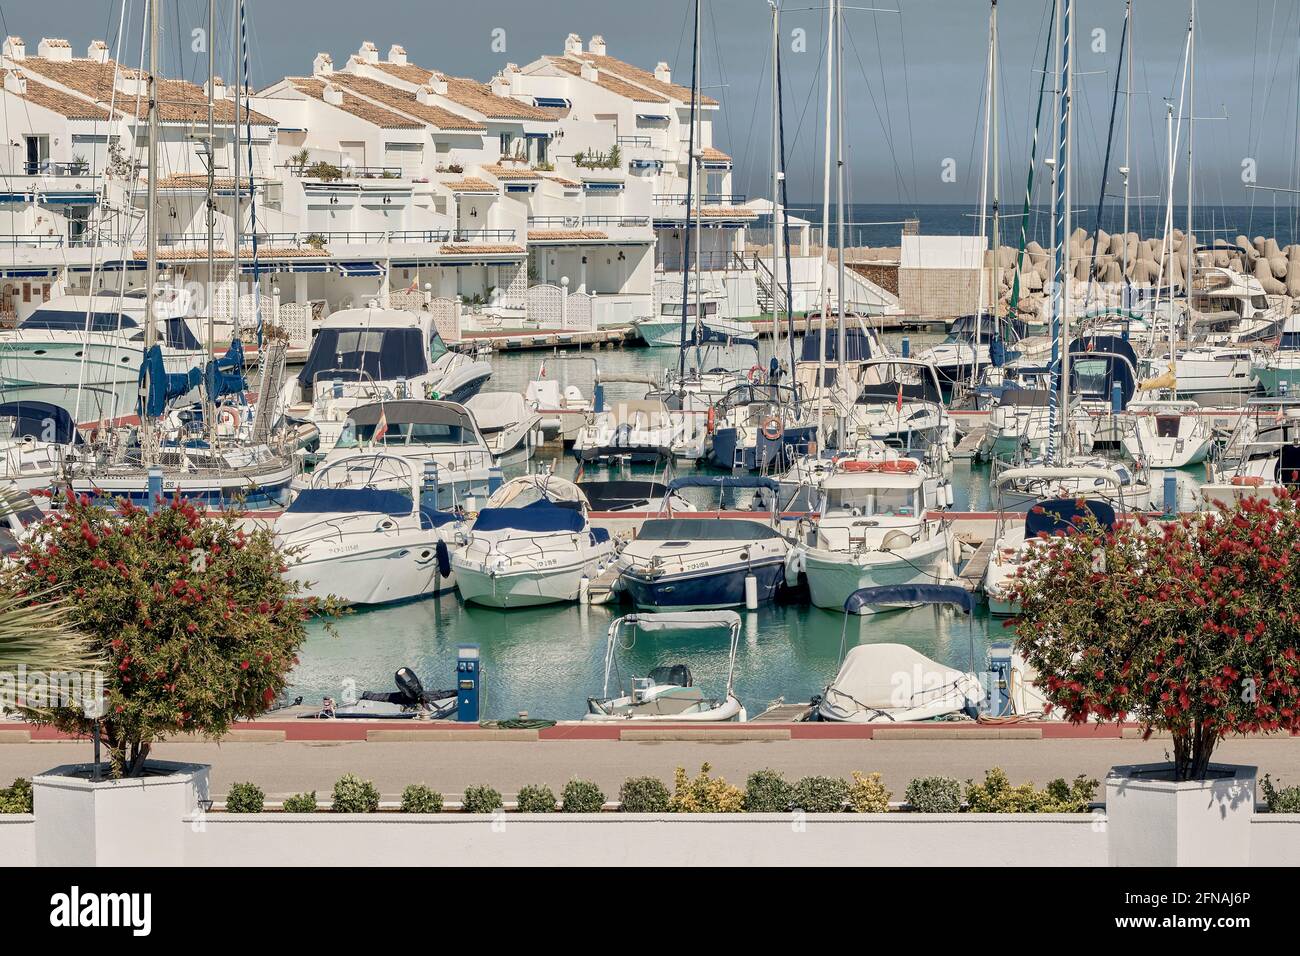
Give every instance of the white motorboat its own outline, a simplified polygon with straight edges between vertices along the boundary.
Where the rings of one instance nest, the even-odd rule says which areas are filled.
[[[359,451],[367,450],[404,458],[412,462],[417,471],[433,469],[431,479],[437,498],[436,507],[446,510],[462,507],[472,510],[476,499],[488,495],[493,479],[494,457],[472,414],[463,406],[453,402],[423,399],[397,399],[358,405],[349,412],[334,447],[317,466],[317,470],[356,456]],[[295,483],[304,488],[310,484],[311,476],[306,474]],[[406,490],[405,478],[397,478],[398,490]]]
[[[660,303],[659,315],[634,319],[632,324],[647,345],[653,347],[680,348],[683,341],[683,312],[685,312],[687,346],[697,344],[695,333],[697,327],[703,330],[708,341],[754,339],[753,328],[735,321],[718,318],[723,296],[715,290],[705,289],[699,295],[702,311],[698,323],[696,294],[691,291],[691,299],[683,310],[680,294]]]
[[[709,722],[746,721],[746,710],[734,693],[733,685],[741,622],[740,617],[732,611],[673,611],[650,614],[629,614],[612,622],[608,631],[602,695],[587,700],[586,721],[642,721]],[[721,698],[707,698],[695,683],[691,668],[683,662],[651,667],[646,677],[632,677],[627,688],[620,687],[613,697],[610,688],[617,649],[631,647],[634,639],[627,632],[639,633],[657,640],[672,632],[693,632],[725,630],[729,636],[729,659],[725,693]]]
[[[1248,347],[1199,345],[1178,350],[1172,364],[1168,353],[1145,360],[1145,373],[1149,376],[1138,388],[1148,390],[1161,388],[1172,392],[1178,398],[1194,399],[1202,403],[1241,401],[1256,390],[1258,382],[1252,350]]]
[[[17,488],[28,492],[39,489],[48,490],[60,474],[64,461],[77,456],[84,444],[78,429],[65,408],[51,403],[35,401],[4,401],[0,406],[0,485]]]
[[[1250,401],[1225,445],[1223,455],[1209,467],[1211,483],[1202,487],[1201,492],[1210,502],[1217,497],[1224,499],[1247,491],[1258,492],[1284,486],[1294,488],[1300,485],[1300,398],[1257,398]]]
[[[301,373],[285,383],[280,405],[290,417],[309,420],[320,429],[320,451],[329,452],[342,431],[350,411],[358,405],[395,399],[439,399],[461,403],[478,393],[491,375],[491,365],[447,349],[437,332],[431,314],[392,309],[368,308],[339,310],[323,320]]]
[[[768,504],[768,514],[751,518],[678,517],[647,520],[622,550],[616,565],[620,570],[619,585],[638,607],[680,610],[725,608],[772,601],[785,586],[785,568],[791,544],[776,527],[775,504],[780,485],[768,477],[718,477],[676,478],[667,485],[670,494],[687,487],[742,491],[753,488],[756,498]]]
[[[322,597],[332,595],[353,604],[382,604],[451,592],[456,587],[449,557],[467,527],[458,514],[435,510],[430,499],[434,490],[422,488],[423,473],[411,459],[385,454],[361,453],[336,460],[314,472],[310,487],[301,491],[273,524],[277,540],[295,556],[284,577],[303,583],[307,595]]]
[[[1016,614],[1017,607],[1010,593],[1012,581],[1018,569],[1032,560],[1032,550],[1044,539],[1073,534],[1083,522],[1094,519],[1104,528],[1113,527],[1122,488],[1114,472],[1104,468],[1070,467],[1027,467],[1002,471],[995,483],[998,505],[993,545],[983,580],[983,590],[993,615],[1004,616]]]
[[[952,540],[945,521],[930,514],[945,509],[952,503],[951,489],[945,478],[932,472],[914,459],[897,456],[885,459],[850,459],[838,462],[836,473],[823,481],[821,511],[814,529],[799,547],[799,561],[807,578],[811,602],[817,607],[841,610],[848,596],[862,588],[911,584],[938,584],[952,578]],[[894,607],[883,605],[873,610],[886,610]]]
[[[593,413],[589,421],[579,429],[573,444],[573,454],[580,462],[619,460],[637,462],[659,461],[671,456],[674,443],[680,433],[679,422],[662,401],[657,399],[616,401],[609,409]]]
[[[917,359],[887,357],[863,362],[857,372],[858,396],[848,412],[845,424],[850,448],[865,440],[879,441],[906,452],[921,452],[938,462],[947,460],[955,443],[955,429],[944,405],[940,381],[933,364]]]
[[[1188,332],[1192,340],[1202,340],[1209,346],[1246,345],[1271,341],[1276,338],[1283,323],[1284,315],[1281,310],[1271,304],[1261,283],[1257,278],[1220,267],[1199,268],[1193,279]]]
[[[94,400],[87,391],[83,407],[74,410],[81,420],[114,419],[134,415],[141,368],[145,357],[145,301],[143,289],[123,295],[112,293],[55,296],[38,308],[13,330],[0,332],[0,385],[9,401],[35,397],[43,389],[58,387],[73,390],[95,389]],[[191,319],[192,297],[187,290],[160,285],[154,294],[157,337],[165,371],[178,374],[200,365],[208,358]]]
[[[512,608],[574,601],[580,597],[583,579],[595,579],[616,556],[616,546],[605,529],[590,526],[587,500],[577,485],[546,473],[515,478],[501,486],[489,499],[468,532],[465,546],[450,557],[461,595],[468,602],[497,608]]]
[[[908,646],[894,643],[859,644],[848,650],[838,673],[823,695],[817,707],[817,718],[821,720],[858,723],[887,723],[931,720],[965,713],[973,716],[984,695],[982,686],[976,674],[946,667]]]
[[[1131,403],[1127,410],[1133,426],[1123,439],[1124,450],[1134,461],[1142,461],[1147,467],[1155,469],[1183,468],[1203,462],[1209,454],[1214,444],[1214,435],[1196,401],[1146,401]]]
[[[463,405],[473,416],[482,437],[492,454],[495,464],[505,467],[523,464],[532,458],[536,448],[536,436],[541,417],[518,392],[480,392],[467,400]]]
[[[578,386],[572,384],[564,385],[556,380],[543,377],[526,384],[525,403],[541,416],[540,425],[547,438],[559,437],[566,443],[573,442],[579,430],[586,422],[593,409],[592,401],[585,397]]]

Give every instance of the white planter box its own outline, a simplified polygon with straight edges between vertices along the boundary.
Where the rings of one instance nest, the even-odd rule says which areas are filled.
[[[208,799],[208,767],[204,765],[151,761],[148,766],[154,774],[137,778],[92,782],[87,775],[88,765],[62,765],[33,778],[36,860],[41,866],[125,866],[148,865],[175,866],[184,864],[183,820],[202,808],[200,802]]]
[[[1145,764],[1113,767],[1106,780],[1106,807],[1109,835],[1108,862],[1115,866],[1249,866],[1251,851],[1251,825],[1254,809],[1257,768],[1252,766],[1211,765],[1207,781],[1172,781],[1172,764]]]

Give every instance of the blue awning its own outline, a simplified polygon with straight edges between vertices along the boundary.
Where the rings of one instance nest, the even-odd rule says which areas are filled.
[[[662,122],[666,122],[670,119],[667,115],[657,114],[637,114],[636,119],[645,121]]]
[[[342,262],[335,264],[338,270],[345,278],[362,277],[379,277],[384,275],[383,267],[379,263],[372,261],[357,261],[355,262]]]
[[[513,530],[539,532],[579,532],[585,528],[585,520],[580,511],[554,504],[548,501],[539,501],[525,507],[485,508],[480,511],[472,529],[478,531]]]
[[[93,193],[75,192],[77,193],[40,193],[39,201],[46,205],[96,205],[98,201],[97,195]]]
[[[43,278],[55,275],[57,271],[54,267],[48,267],[46,268],[8,268],[0,269],[0,275],[6,278]]]
[[[330,271],[330,264],[323,262],[292,262],[288,264],[288,271],[292,273],[324,273]]]
[[[621,192],[625,186],[622,182],[600,182],[584,181],[583,186],[584,190],[588,192]]]
[[[974,608],[975,599],[972,593],[959,586],[947,585],[893,585],[858,589],[845,600],[844,611],[849,614],[858,614],[867,606],[886,604],[951,604],[959,607],[969,614]]]
[[[534,105],[541,108],[568,108],[572,105],[568,99],[559,97],[552,97],[538,96],[534,98]],[[528,134],[531,135],[546,135],[544,134]]]
[[[32,193],[18,192],[0,192],[0,203],[21,203],[30,201],[32,197]]]

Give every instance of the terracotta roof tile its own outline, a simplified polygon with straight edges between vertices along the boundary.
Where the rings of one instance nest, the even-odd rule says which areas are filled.
[[[538,180],[542,178],[540,173],[527,167],[521,167],[502,165],[487,165],[482,167],[483,172],[499,180]]]
[[[732,157],[720,150],[713,147],[707,147],[700,151],[703,161],[723,162],[732,162]]]
[[[485,129],[484,125],[474,120],[435,105],[421,103],[415,93],[409,92],[371,78],[347,73],[332,73],[329,80],[345,87],[361,96],[380,103],[406,115],[421,120],[441,130],[480,131]]]
[[[331,255],[327,250],[310,247],[258,247],[258,258],[275,260],[295,258],[323,257]],[[165,248],[157,250],[157,258],[161,260],[188,260],[206,256],[206,249],[192,248]],[[214,251],[214,257],[224,259],[233,258],[229,250],[221,248]],[[147,259],[147,250],[142,248],[133,249],[133,259],[142,260]],[[241,258],[252,259],[252,246],[241,246]]]
[[[542,109],[508,97],[493,94],[489,86],[472,79],[460,78],[428,70],[413,64],[396,64],[381,62],[371,65],[397,78],[414,84],[423,85],[434,79],[445,80],[448,90],[445,96],[452,101],[492,119],[520,119],[553,120],[552,116]]]
[[[606,232],[595,230],[528,230],[528,241],[567,240],[605,240],[609,237]]]
[[[611,92],[638,102],[669,103],[668,99],[603,71],[598,70],[596,84]],[[546,58],[563,71],[575,77],[581,77],[582,64],[572,58],[551,56]]]
[[[60,114],[71,120],[101,120],[106,121],[110,118],[107,110],[79,97],[34,81],[28,76],[23,99],[36,105]],[[0,84],[8,71],[0,69]]]
[[[453,192],[499,193],[499,186],[474,177],[466,177],[459,180],[444,182],[443,185]]]
[[[719,206],[717,207],[705,207],[699,211],[703,217],[724,218],[757,218],[758,213],[747,207],[737,207]]]
[[[661,82],[655,77],[653,72],[645,70],[610,56],[599,56],[591,54],[579,54],[582,58],[594,63],[599,69],[608,71],[647,89],[684,103],[689,103],[691,99],[691,92],[689,88],[678,84]],[[717,100],[701,93],[700,102],[704,105],[717,105]]]
[[[343,92],[341,102],[337,104],[328,103],[325,99],[326,82],[313,77],[288,77],[288,81],[300,92],[381,128],[390,129],[417,129],[423,126],[421,122],[380,107],[347,92]]]
[[[103,106],[112,101],[118,110],[128,115],[144,116],[147,111],[146,97],[114,93],[115,76],[134,78],[140,75],[139,71],[119,66],[110,60],[103,63],[89,59],[53,60],[37,57],[27,57],[23,61],[23,70],[34,72]],[[159,78],[159,115],[162,122],[189,122],[207,118],[207,95],[201,87],[183,80]],[[235,117],[233,100],[219,99],[214,102],[215,121],[224,125],[231,123]],[[274,126],[275,121],[245,107],[240,116],[240,123],[250,120],[253,125]]]

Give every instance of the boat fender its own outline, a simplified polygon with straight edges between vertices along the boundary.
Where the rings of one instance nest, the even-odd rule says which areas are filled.
[[[891,552],[901,550],[911,545],[914,541],[913,537],[906,532],[896,529],[888,533],[883,539],[880,550]]]
[[[449,556],[449,551],[445,541],[439,540],[436,546],[436,552],[438,569],[440,577],[445,578],[451,576],[451,568]]]
[[[1231,480],[1232,486],[1247,487],[1261,487],[1264,483],[1264,479],[1260,476],[1236,475]]]
[[[798,586],[800,575],[805,572],[806,563],[804,551],[800,548],[793,548],[787,554],[785,560],[785,579],[787,587],[794,588]]]

